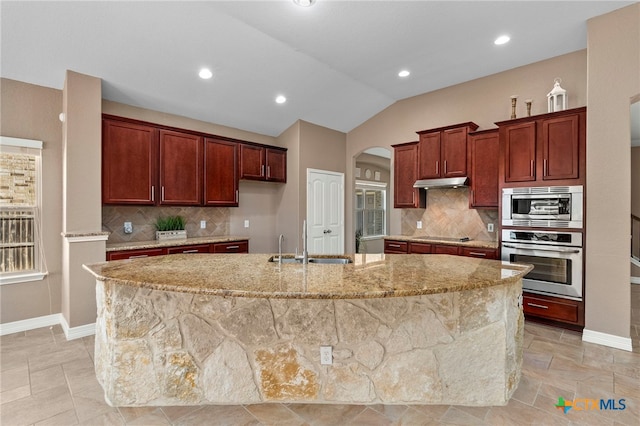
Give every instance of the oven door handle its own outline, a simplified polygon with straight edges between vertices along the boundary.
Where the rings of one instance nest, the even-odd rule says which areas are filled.
[[[533,248],[529,246],[516,245],[512,245],[503,243],[503,247],[509,248],[526,250],[533,251],[545,251],[563,253],[572,253],[576,254],[580,253],[580,250],[576,249],[549,248],[537,247]]]

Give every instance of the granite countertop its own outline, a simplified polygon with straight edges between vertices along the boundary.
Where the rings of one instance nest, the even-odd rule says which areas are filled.
[[[477,248],[496,249],[500,247],[498,241],[477,240],[461,241],[455,241],[439,239],[437,237],[393,235],[391,236],[387,236],[383,239],[390,240],[424,243],[448,245]]]
[[[532,266],[498,261],[446,255],[382,254],[356,254],[347,256],[354,261],[350,264],[303,264],[269,262],[270,254],[182,254],[89,264],[83,266],[100,281],[150,289],[222,296],[301,299],[345,299],[395,297],[452,292],[514,283],[531,270]]]
[[[107,243],[106,248],[106,252],[141,249],[150,249],[164,247],[218,243],[246,240],[250,240],[248,237],[226,236],[210,236],[208,237],[195,237],[183,239],[176,239],[141,241],[137,241],[118,243]]]

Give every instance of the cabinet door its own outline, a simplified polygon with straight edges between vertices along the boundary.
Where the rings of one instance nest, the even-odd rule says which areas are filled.
[[[204,253],[210,253],[210,244],[202,244],[198,245],[191,245],[181,246],[169,247],[167,250],[167,254],[181,254]]]
[[[237,167],[238,143],[210,138],[206,138],[205,143],[204,166],[204,204],[208,206],[225,206],[238,207],[238,174]]]
[[[439,132],[420,134],[419,151],[419,178],[422,179],[437,178],[441,177],[440,163],[441,157],[441,133]]]
[[[419,243],[411,242],[409,246],[409,253],[414,254],[428,254],[432,253],[432,245],[427,243]]]
[[[160,184],[161,188],[160,199],[160,204],[167,205],[200,205],[202,197],[202,166],[203,150],[201,137],[185,133],[161,130],[160,135]]]
[[[240,241],[221,243],[216,243],[212,245],[211,249],[213,253],[248,253],[248,240],[244,240]]]
[[[441,175],[446,178],[451,177],[460,177],[467,176],[467,137],[469,129],[465,127],[446,130],[442,132],[441,142],[442,168]]]
[[[411,144],[396,146],[394,148],[394,208],[416,208],[420,206],[422,200],[418,189],[412,187],[417,179],[418,167],[418,143],[411,143]]]
[[[240,161],[240,179],[265,180],[265,175],[264,159],[265,153],[263,147],[241,144]]]
[[[497,259],[498,257],[496,249],[473,248],[469,247],[460,247],[460,255],[470,257],[474,257],[488,259]]]
[[[505,182],[518,182],[535,181],[536,177],[535,172],[536,130],[536,126],[535,122],[530,122],[506,127],[501,130],[501,137],[504,137],[504,152]]]
[[[388,240],[384,240],[384,253],[389,254],[408,254],[409,243],[402,241]]]
[[[470,197],[470,206],[475,208],[478,207],[498,207],[499,197],[499,190],[498,186],[499,174],[498,170],[499,152],[499,144],[498,131],[489,133],[476,135],[470,137],[469,147],[471,188]]]
[[[542,131],[543,167],[543,180],[572,179],[577,179],[579,175],[579,114],[543,120],[541,121]]]
[[[266,158],[266,180],[274,182],[286,182],[286,151],[270,148],[266,148],[265,152]]]
[[[157,131],[152,127],[105,119],[103,123],[102,146],[102,198],[104,204],[130,204],[151,205],[155,204],[155,184],[157,177]]]
[[[437,254],[441,254],[458,255],[459,253],[459,247],[457,246],[441,245],[433,245],[432,252],[432,253]]]

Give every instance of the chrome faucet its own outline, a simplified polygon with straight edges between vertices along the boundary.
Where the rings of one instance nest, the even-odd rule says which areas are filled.
[[[282,243],[285,235],[281,234],[279,236],[278,242],[279,260],[279,264],[282,264]]]
[[[297,250],[296,248],[296,256],[294,256],[298,259],[302,259],[303,264],[308,264],[308,259],[307,238],[307,224],[306,220],[307,219],[303,220],[302,236],[303,246],[302,251],[302,255],[298,257]]]

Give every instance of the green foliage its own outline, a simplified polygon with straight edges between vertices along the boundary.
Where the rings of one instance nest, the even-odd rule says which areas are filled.
[[[185,221],[183,217],[176,215],[177,216],[157,217],[155,225],[157,231],[161,231],[184,230],[185,228]]]

